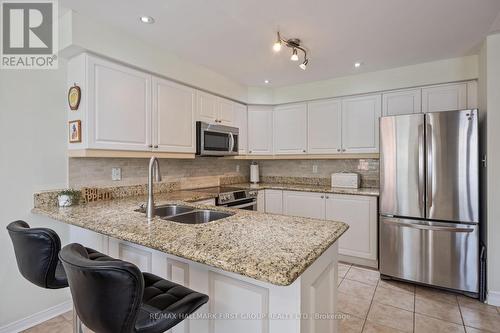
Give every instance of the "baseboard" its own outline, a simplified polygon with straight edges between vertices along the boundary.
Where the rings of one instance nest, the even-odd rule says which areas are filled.
[[[64,313],[72,309],[72,300],[67,301],[24,318],[8,324],[0,328],[0,333],[16,333],[22,331],[46,321]]]
[[[488,291],[487,296],[486,303],[492,305],[496,306],[500,306],[500,292],[498,291]]]
[[[341,262],[352,264],[369,267],[371,268],[378,269],[378,261],[376,260],[372,260],[361,258],[345,255],[338,254],[338,260]]]

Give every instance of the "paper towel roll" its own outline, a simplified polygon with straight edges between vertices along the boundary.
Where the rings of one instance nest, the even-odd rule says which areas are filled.
[[[260,181],[259,176],[259,165],[256,163],[252,163],[250,166],[250,182],[253,183],[257,183]]]

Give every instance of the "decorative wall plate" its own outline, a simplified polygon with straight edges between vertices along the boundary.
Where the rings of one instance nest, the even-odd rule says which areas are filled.
[[[81,98],[81,91],[80,87],[75,84],[75,85],[70,88],[68,92],[68,103],[70,107],[71,110],[78,110]]]

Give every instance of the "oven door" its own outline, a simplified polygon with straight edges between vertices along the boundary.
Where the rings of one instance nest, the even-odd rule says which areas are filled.
[[[251,210],[256,211],[257,209],[257,202],[255,198],[252,199],[242,200],[224,205],[224,207],[232,208],[236,209]]]
[[[197,122],[197,155],[208,156],[215,156],[238,155],[238,134],[239,130],[236,128],[226,126],[209,124],[201,122]]]

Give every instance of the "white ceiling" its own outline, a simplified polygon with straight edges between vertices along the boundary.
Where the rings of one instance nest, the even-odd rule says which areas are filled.
[[[472,54],[476,52],[481,41],[487,33],[496,28],[495,20],[500,11],[500,0],[267,0],[150,0],[146,1],[128,0],[60,0],[61,5],[113,26],[176,54],[184,59],[210,68],[245,85],[264,85],[264,79],[270,80],[272,87],[326,79],[361,72],[371,71]],[[278,26],[284,36],[301,38],[310,52],[310,62],[307,70],[303,71],[290,61],[288,49],[276,55],[271,48]],[[137,18],[142,15],[154,16],[156,23],[152,25],[142,24]],[[361,61],[365,64],[356,71],[352,66],[355,61]]]

